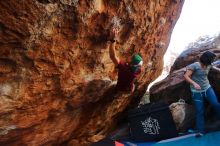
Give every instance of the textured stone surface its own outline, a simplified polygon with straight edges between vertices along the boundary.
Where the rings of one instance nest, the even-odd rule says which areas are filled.
[[[170,74],[163,80],[153,85],[150,89],[150,100],[151,102],[155,102],[161,100],[171,103],[174,102],[176,102],[181,98],[187,101],[188,102],[190,101],[190,97],[191,95],[188,83],[185,82],[183,77],[185,70],[185,68],[178,70]]]
[[[133,99],[138,103],[138,98],[132,98],[134,96],[139,96],[143,95],[148,84],[160,74],[163,66],[162,59],[168,45],[172,30],[178,18],[183,4],[183,0],[139,0],[135,1],[121,0],[34,0],[1,0],[0,5],[0,118],[0,145],[64,145],[80,146],[85,145],[98,140],[106,135],[115,124],[115,120],[126,107],[131,103]],[[126,94],[113,95],[111,86],[116,79],[116,75],[113,64],[109,58],[108,51],[106,43],[108,39],[112,38],[112,28],[119,27],[121,31],[118,37],[119,43],[117,46],[118,55],[124,60],[128,60],[131,55],[135,53],[140,53],[143,57],[145,63],[142,74],[139,76],[137,89],[134,95]]]

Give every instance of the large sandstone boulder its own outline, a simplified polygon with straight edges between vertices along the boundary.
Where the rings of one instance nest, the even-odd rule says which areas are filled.
[[[149,83],[157,77],[161,72],[163,65],[162,59],[169,43],[171,33],[176,22],[180,14],[184,0],[160,0],[156,1],[152,0],[131,1],[125,0],[1,0],[0,5],[0,116],[0,145],[29,145],[33,146],[42,145],[62,145],[82,146],[98,140],[107,135],[115,125],[116,120],[128,105],[138,102],[141,95],[143,95]],[[107,41],[112,38],[112,29],[117,26],[121,31],[118,37],[117,51],[119,56],[124,60],[128,60],[135,53],[140,53],[143,57],[144,61],[143,72],[138,78],[137,89],[133,95],[127,94],[113,94],[113,85],[117,76],[108,54]]]
[[[152,102],[161,101],[159,100],[165,101],[169,103],[176,102],[180,99],[184,99],[187,103],[190,101],[190,95],[191,97],[190,89],[188,83],[184,81],[183,75],[184,75],[186,69],[184,68],[174,72],[169,75],[163,80],[157,83],[150,88],[150,101]]]

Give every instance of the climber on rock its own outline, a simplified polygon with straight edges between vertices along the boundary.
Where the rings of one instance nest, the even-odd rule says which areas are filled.
[[[108,42],[109,52],[110,57],[113,62],[118,70],[118,78],[116,87],[116,91],[125,91],[133,93],[135,89],[135,87],[134,83],[137,76],[141,71],[141,67],[143,63],[143,61],[140,55],[137,54],[133,55],[130,63],[127,63],[119,59],[119,58],[116,54],[115,48],[116,44],[116,40],[112,40]],[[117,29],[113,29],[114,36],[115,34],[116,36],[119,32],[119,30]]]
[[[193,102],[195,107],[196,121],[196,125],[195,129],[199,137],[205,133],[204,110],[204,99],[206,99],[211,105],[215,110],[219,118],[220,118],[220,104],[216,95],[213,89],[210,84],[207,76],[210,69],[217,70],[220,74],[220,69],[212,65],[212,63],[216,57],[216,55],[210,51],[206,51],[200,56],[199,61],[191,64],[186,67],[186,72],[184,75],[185,80],[190,83],[190,87],[192,95]]]

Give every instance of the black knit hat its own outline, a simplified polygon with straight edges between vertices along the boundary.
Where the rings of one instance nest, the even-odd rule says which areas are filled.
[[[200,57],[200,62],[205,65],[211,65],[211,64],[214,60],[216,56],[213,52],[209,51],[207,51],[203,53]]]

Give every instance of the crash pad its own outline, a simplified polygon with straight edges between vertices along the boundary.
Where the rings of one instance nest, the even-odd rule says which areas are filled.
[[[158,142],[152,146],[188,146],[219,146],[220,144],[220,131],[219,131],[217,132],[208,133],[200,137],[195,137],[195,134],[191,134],[179,137],[166,140],[165,140]]]

